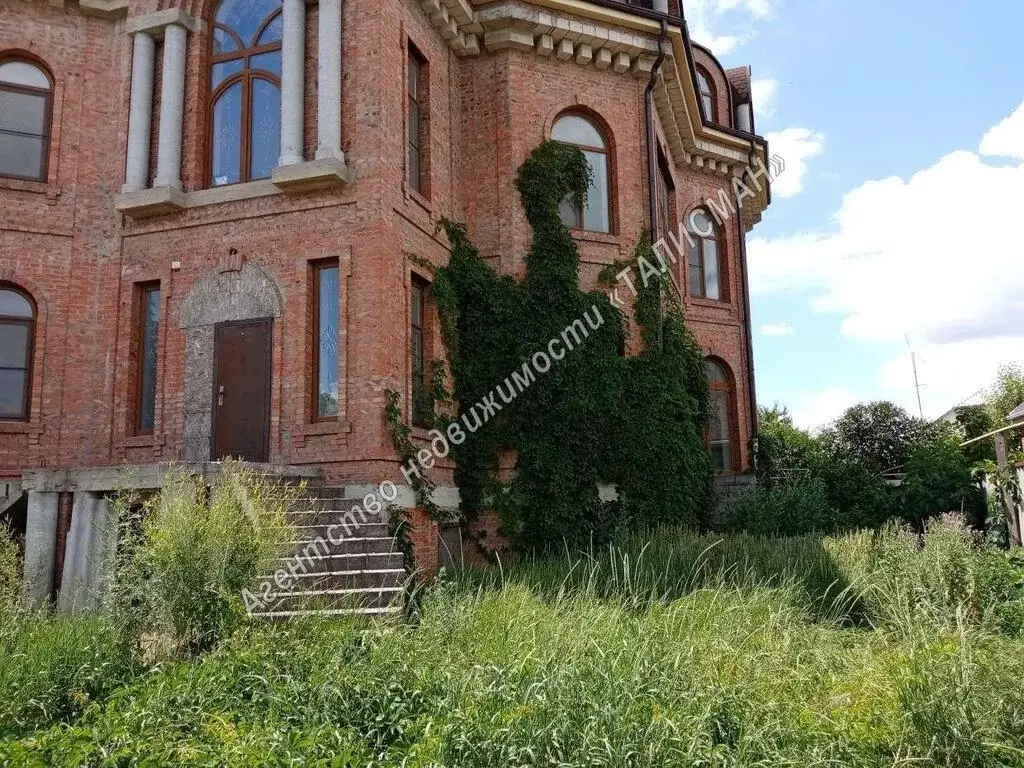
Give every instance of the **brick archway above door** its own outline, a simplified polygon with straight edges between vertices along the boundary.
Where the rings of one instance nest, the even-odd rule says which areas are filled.
[[[225,323],[281,317],[281,291],[271,275],[261,267],[245,262],[239,270],[228,271],[214,270],[201,277],[182,302],[179,313],[179,327],[185,331],[186,341],[184,378],[183,461],[204,462],[213,459],[211,441],[213,425],[216,326]]]

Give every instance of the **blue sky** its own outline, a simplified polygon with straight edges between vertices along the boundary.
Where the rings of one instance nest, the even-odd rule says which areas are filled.
[[[907,337],[917,353],[924,415],[935,418],[991,381],[999,363],[1024,360],[1024,255],[1018,223],[1024,216],[1024,47],[1024,3],[1020,0],[866,0],[690,0],[684,6],[694,39],[709,45],[727,67],[748,64],[753,68],[757,129],[788,162],[764,219],[749,235],[755,356],[759,403],[785,403],[802,426],[819,426],[859,400],[891,399],[917,412]]]

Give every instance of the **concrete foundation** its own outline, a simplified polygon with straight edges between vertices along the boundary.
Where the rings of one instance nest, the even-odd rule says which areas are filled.
[[[79,492],[74,494],[72,518],[65,551],[61,587],[57,597],[57,609],[64,614],[99,608],[105,586],[111,581],[111,565],[117,539],[117,520],[106,495],[89,492]]]
[[[26,597],[32,604],[40,604],[49,600],[53,595],[54,575],[56,560],[56,540],[59,493],[52,491],[31,490],[28,494],[28,506],[25,544],[24,591]]]
[[[29,470],[24,473],[21,488],[29,493],[25,541],[24,594],[31,603],[38,605],[53,601],[62,614],[99,608],[110,575],[109,565],[116,546],[117,522],[109,501],[120,488],[154,492],[164,486],[167,476],[185,470],[197,473],[206,483],[213,484],[222,470],[219,462],[176,465],[160,465]],[[314,488],[323,482],[321,473],[315,468],[251,464],[254,470],[291,482],[305,481]],[[61,493],[73,495],[70,525],[62,553],[58,553],[58,534],[60,499]],[[59,555],[64,555],[59,589],[55,590],[56,571]]]

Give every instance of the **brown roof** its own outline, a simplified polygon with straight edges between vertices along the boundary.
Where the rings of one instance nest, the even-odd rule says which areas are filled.
[[[733,90],[736,103],[751,103],[751,70],[749,66],[744,66],[725,70],[726,76]]]
[[[1024,422],[1024,403],[1019,404],[1007,417],[1007,421],[1012,424],[1019,422]]]

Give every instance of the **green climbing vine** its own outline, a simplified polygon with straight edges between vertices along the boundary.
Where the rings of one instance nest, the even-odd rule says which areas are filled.
[[[466,426],[466,440],[450,445],[463,512],[468,519],[489,508],[501,513],[504,534],[522,549],[543,549],[567,541],[602,540],[623,528],[672,522],[698,526],[712,499],[712,472],[703,439],[707,416],[708,391],[700,349],[684,325],[682,311],[666,277],[638,280],[634,314],[641,332],[642,352],[629,359],[621,355],[628,326],[606,294],[579,288],[579,257],[574,239],[559,218],[559,204],[567,197],[584,204],[590,171],[580,150],[548,141],[537,148],[518,171],[517,186],[534,235],[523,280],[496,275],[469,241],[464,225],[442,221],[452,249],[448,266],[437,270],[434,290],[448,356],[457,414],[443,421],[443,428],[457,421]],[[588,336],[486,420],[474,419],[474,408],[536,353],[586,317],[591,324]],[[414,454],[407,427],[401,426],[396,394],[389,392],[389,425],[404,462]],[[505,484],[498,475],[501,456],[515,456],[514,478]],[[658,264],[646,237],[636,246],[635,257],[648,265]],[[617,486],[618,502],[601,502],[599,485]],[[431,485],[427,479],[415,490],[429,510]]]

